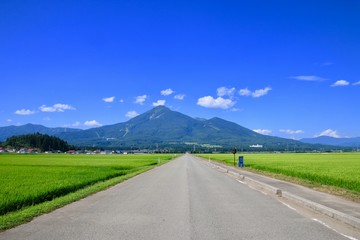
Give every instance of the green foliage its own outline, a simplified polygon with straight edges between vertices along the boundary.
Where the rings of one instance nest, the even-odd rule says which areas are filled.
[[[341,188],[360,193],[360,153],[318,153],[314,154],[306,153],[298,154],[292,153],[294,154],[240,154],[244,157],[245,167],[257,170],[289,176],[307,181],[311,183]],[[199,156],[209,159],[210,158],[231,165],[233,164],[233,154],[204,154]]]
[[[47,155],[43,154],[37,155],[20,155],[6,154],[0,156],[0,215],[2,215],[34,205],[49,201],[103,181],[121,176],[128,175],[143,169],[145,170],[156,165],[160,162],[166,162],[172,158],[172,155],[103,155]]]
[[[7,139],[4,145],[7,146],[18,149],[21,148],[34,148],[39,149],[44,152],[44,151],[59,150],[64,152],[70,150],[71,147],[68,144],[68,143],[63,140],[59,138],[47,135],[39,134],[41,133],[37,133],[35,134],[31,134],[14,136]]]

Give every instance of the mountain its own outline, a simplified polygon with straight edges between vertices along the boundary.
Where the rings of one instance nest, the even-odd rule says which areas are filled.
[[[28,124],[20,126],[16,126],[0,127],[0,141],[4,141],[8,138],[12,136],[19,135],[37,133],[45,134],[50,135],[54,135],[65,132],[73,132],[82,131],[81,129],[63,128],[60,127],[56,128],[49,128],[41,125],[29,124]]]
[[[337,138],[326,136],[319,136],[321,137],[311,138],[305,138],[300,140],[301,142],[313,144],[321,144],[337,146],[350,147],[360,147],[360,137],[354,138]]]
[[[139,147],[145,148],[168,147],[176,148],[194,146],[212,148],[229,148],[234,147],[250,150],[255,150],[249,147],[252,145],[258,146],[263,145],[264,150],[283,150],[287,149],[296,150],[303,150],[314,149],[314,146],[293,140],[269,136],[262,135],[239,125],[219,118],[213,118],[208,120],[204,119],[193,118],[178,112],[169,109],[163,106],[159,106],[148,111],[123,123],[114,124],[73,133],[61,133],[56,135],[72,144],[83,146],[91,146],[114,147],[126,148]]]
[[[80,146],[109,147],[120,148],[124,149],[129,148],[146,148],[155,149],[156,147],[181,148],[197,147],[210,149],[229,148],[235,147],[247,150],[311,150],[319,148],[326,149],[326,146],[315,146],[310,144],[288,139],[263,135],[234,123],[216,117],[208,120],[204,119],[196,119],[175,111],[163,106],[158,106],[126,122],[94,128],[86,130],[59,128],[48,128],[37,125],[26,125],[18,127],[6,127],[0,128],[0,139],[13,135],[35,132],[57,136],[70,144]],[[254,148],[249,146],[257,146]]]

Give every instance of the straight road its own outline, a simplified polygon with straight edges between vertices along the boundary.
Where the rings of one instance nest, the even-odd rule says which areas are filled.
[[[232,178],[209,167],[191,155],[187,154],[167,164],[154,169],[104,191],[37,218],[31,222],[7,231],[0,233],[0,240],[25,239],[42,240],[59,239],[63,240],[72,239],[124,239],[128,240],[139,239],[173,239],[177,240],[188,239],[266,239],[270,240],[293,239],[348,239],[341,235],[308,218],[301,216],[273,198],[251,189]]]

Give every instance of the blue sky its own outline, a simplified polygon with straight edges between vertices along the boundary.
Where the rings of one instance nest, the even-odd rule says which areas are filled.
[[[86,129],[92,127],[123,122],[158,105],[163,105],[193,117],[209,118],[220,117],[265,134],[297,139],[322,135],[341,137],[360,137],[359,119],[360,87],[360,2],[356,0],[298,1],[102,1],[41,1],[1,0],[0,5],[0,77],[1,81],[0,110],[0,126],[19,125],[29,123],[40,124],[50,127],[72,127]]]

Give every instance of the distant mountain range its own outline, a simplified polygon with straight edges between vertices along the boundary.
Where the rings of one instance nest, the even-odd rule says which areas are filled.
[[[305,138],[300,140],[301,142],[313,144],[321,144],[337,146],[348,147],[360,147],[360,137],[354,138],[337,138],[326,136],[319,136],[321,137],[311,138]]]
[[[49,128],[41,125],[27,124],[26,125],[16,126],[0,127],[0,141],[4,141],[9,137],[17,135],[30,134],[38,132],[39,133],[56,136],[55,135],[66,132],[75,132],[82,131],[81,129],[63,128],[60,127],[56,128]]]
[[[246,150],[287,150],[298,151],[320,149],[332,149],[328,146],[321,146],[288,139],[264,135],[258,133],[234,123],[218,118],[205,119],[193,118],[160,105],[126,122],[84,130],[67,128],[49,128],[39,125],[28,124],[21,126],[0,127],[0,141],[4,141],[9,137],[15,135],[33,133],[37,132],[55,136],[67,141],[70,144],[80,146],[106,147],[121,148],[123,149],[132,147],[154,149],[158,147],[181,148],[197,147],[210,149],[229,148],[235,147]]]

